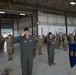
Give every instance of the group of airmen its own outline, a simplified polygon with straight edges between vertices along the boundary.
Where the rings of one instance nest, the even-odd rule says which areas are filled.
[[[61,45],[62,47],[63,45],[63,50],[66,51],[67,51],[68,44],[76,44],[76,35],[72,35],[74,34],[72,33],[68,35],[64,34],[61,36],[58,34],[55,35],[50,32],[49,33],[47,36],[43,35],[42,36],[38,35],[38,36],[33,35],[33,37],[35,41],[35,43],[33,40],[33,44],[35,44],[35,49],[38,50],[38,54],[40,55],[44,54],[42,52],[42,48],[45,44],[46,45],[47,42],[47,47],[48,59],[48,63],[51,67],[52,64],[55,65],[54,60],[55,53],[55,49],[59,49]],[[0,37],[0,45],[1,48],[4,43],[1,43],[3,40],[3,42],[6,41],[7,45],[8,60],[9,62],[9,60],[13,60],[13,57],[12,57],[14,50],[14,46],[13,42],[14,44],[13,39],[13,37],[10,33],[10,36],[9,34],[7,38]],[[25,45],[27,45],[26,47],[29,45],[29,47],[27,47],[32,49],[31,45],[32,46],[33,46],[31,42],[32,42],[33,39],[31,38],[27,40],[27,38],[25,41],[24,39],[20,41],[18,39],[19,39],[23,38],[20,36],[15,38],[15,43],[17,43],[19,41],[19,44],[20,42],[22,47],[24,44],[22,43],[24,40],[25,43]],[[35,55],[35,50],[34,52],[34,57]],[[22,60],[24,58],[21,58],[21,62]],[[27,35],[28,33],[26,29]],[[32,65],[30,62],[28,63]],[[24,36],[24,34],[21,35]],[[23,73],[25,73],[24,70]],[[32,74],[31,70],[30,71]],[[28,44],[26,44],[27,42]],[[23,63],[22,61],[21,63]],[[22,69],[25,67],[22,65],[24,67]],[[31,75],[30,73],[29,75]],[[23,54],[22,55],[23,57]],[[31,60],[31,57],[30,58]],[[31,68],[32,70],[32,67]]]
[[[72,33],[68,35],[64,34],[61,36],[58,34],[52,36],[55,38],[55,48],[58,49],[59,49],[61,45],[63,46],[63,50],[66,51],[68,46],[68,44],[76,44],[76,35],[72,35],[74,34]],[[14,46],[12,41],[12,37],[13,38],[11,34],[9,35],[8,36],[8,37],[4,39],[3,36],[0,36],[0,51],[2,49],[4,45],[4,41],[6,41],[7,45],[7,50],[8,56],[8,58],[9,56],[8,61],[11,60],[12,60],[12,55],[14,51]],[[42,55],[42,48],[45,44],[47,42],[48,34],[46,37],[45,35],[39,36],[41,35],[35,36],[36,35],[33,36],[37,43],[36,46],[37,44],[36,48],[37,46],[38,54],[41,55]]]
[[[74,34],[72,33],[68,35],[64,34],[61,36],[58,34],[52,36],[55,38],[55,48],[57,49],[61,48],[59,47],[62,46],[64,51],[66,51],[68,46],[68,44],[76,44],[76,35],[72,35]],[[43,36],[37,35],[39,36],[34,38],[36,39],[38,44],[37,45],[39,53],[40,56],[42,53],[42,46],[46,45],[44,44],[47,43],[48,34],[47,36],[41,35]]]
[[[72,33],[68,35],[64,34],[61,36],[58,34],[57,33],[55,37],[56,39],[56,48],[59,48],[61,44],[63,46],[63,50],[66,51],[68,46],[68,44],[76,44],[76,33],[74,36],[73,33]]]

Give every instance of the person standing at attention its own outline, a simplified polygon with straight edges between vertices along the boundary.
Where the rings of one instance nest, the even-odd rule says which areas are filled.
[[[48,58],[48,62],[51,67],[53,63],[54,66],[55,65],[54,61],[55,53],[55,38],[54,38],[52,33],[50,31],[47,39],[47,48]]]
[[[32,75],[33,62],[33,58],[35,58],[36,54],[36,46],[35,48],[36,44],[35,46],[35,41],[33,37],[31,35],[30,37],[30,32],[28,27],[26,27],[25,26],[24,31],[20,36],[16,37],[13,38],[13,43],[19,43],[20,44],[21,52],[21,65],[22,71],[22,75]]]

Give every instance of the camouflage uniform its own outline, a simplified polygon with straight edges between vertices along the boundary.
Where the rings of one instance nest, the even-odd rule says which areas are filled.
[[[8,39],[6,39],[7,46],[7,50],[9,59],[7,60],[12,60],[12,55],[14,46],[13,48],[13,45],[12,38]]]
[[[45,44],[45,37],[46,36],[42,35],[43,39],[43,44]]]
[[[63,37],[63,46],[65,52],[67,49],[68,43],[66,34],[64,34]]]
[[[42,47],[43,43],[41,38],[40,37],[39,35],[37,39],[38,45],[37,44],[38,47],[39,55],[42,55]]]
[[[60,38],[59,34],[56,34],[56,38],[55,36],[56,42],[56,48],[58,49],[60,45]]]

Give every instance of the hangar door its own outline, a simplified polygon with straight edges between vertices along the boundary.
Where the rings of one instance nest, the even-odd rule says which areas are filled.
[[[13,36],[13,22],[11,21],[2,21],[1,24],[1,35],[2,33],[3,37],[7,37],[7,35],[12,34]]]

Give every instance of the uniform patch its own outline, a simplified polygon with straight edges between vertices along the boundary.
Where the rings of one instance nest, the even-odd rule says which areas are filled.
[[[24,42],[27,43],[26,39]]]
[[[29,42],[32,42],[32,40],[29,40]]]

